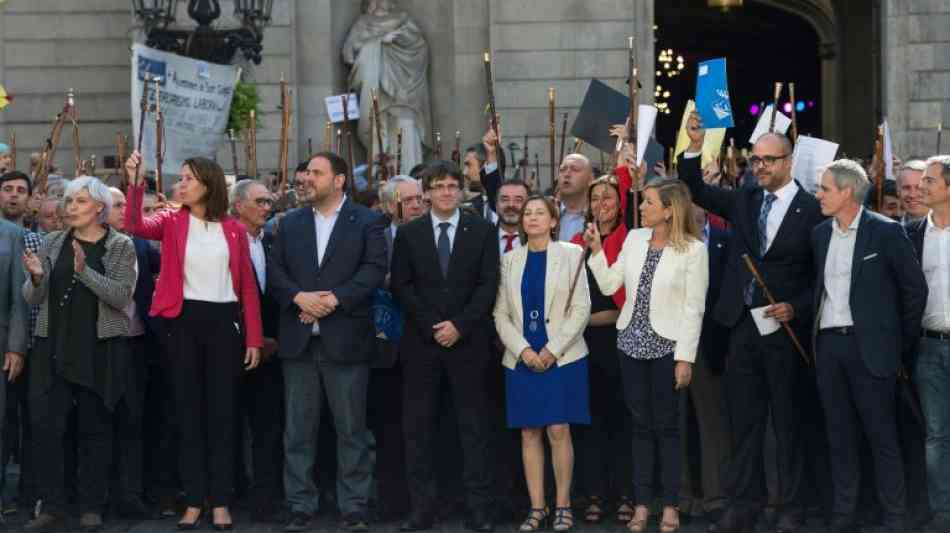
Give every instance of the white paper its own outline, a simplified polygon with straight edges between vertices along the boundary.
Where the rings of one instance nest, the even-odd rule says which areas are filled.
[[[800,135],[794,148],[792,169],[791,173],[793,178],[799,182],[807,191],[813,194],[818,190],[821,169],[833,161],[840,145],[823,139]]]
[[[883,135],[884,139],[883,154],[886,180],[896,181],[896,178],[894,174],[893,161],[893,148],[891,136],[887,120],[884,120],[883,125]]]
[[[639,105],[637,131],[637,165],[641,164],[654,128],[658,112],[657,108],[651,105]]]
[[[769,132],[769,128],[771,120],[773,105],[769,104],[761,115],[750,139],[750,144],[754,145],[761,136]],[[791,119],[780,111],[776,112],[775,131],[782,134],[787,132],[791,124]]]
[[[325,98],[327,112],[331,122],[336,123],[343,122],[344,118],[342,99],[343,95],[333,95]],[[359,118],[359,103],[356,93],[350,93],[347,98],[347,119],[354,120]]]
[[[753,318],[757,328],[761,336],[769,335],[777,331],[781,326],[780,322],[773,318],[764,317],[765,310],[771,306],[764,306],[758,308],[750,309]]]

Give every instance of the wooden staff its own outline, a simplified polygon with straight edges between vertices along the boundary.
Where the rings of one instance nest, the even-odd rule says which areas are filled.
[[[738,179],[738,170],[737,151],[735,145],[735,140],[731,136],[727,150],[727,170],[732,179],[733,185],[736,186]]]
[[[634,36],[629,36],[628,41],[628,64],[629,72],[628,95],[629,100],[627,142],[636,147],[639,113],[639,82],[638,77],[637,54]],[[633,207],[632,212],[632,228],[639,228],[639,192],[640,185],[636,176],[631,176],[632,185],[631,190]],[[635,161],[636,168],[633,172],[639,172],[639,162]]]
[[[277,187],[277,191],[281,194],[289,180],[289,138],[292,116],[292,103],[287,81],[282,73],[280,81],[280,89],[281,93],[280,97],[281,119],[282,119],[279,146],[279,162]],[[344,97],[344,107],[346,104],[345,95]]]
[[[349,124],[348,103],[349,88],[342,96],[343,114],[343,121],[342,125],[345,139],[347,146],[347,157],[350,173],[350,191],[351,197],[355,196],[356,190],[354,168],[354,155],[351,129]]]
[[[236,140],[233,129],[228,129],[228,137],[229,143],[232,159],[232,165],[233,171],[236,177],[240,173],[238,165],[238,158],[236,146]]]
[[[556,175],[557,162],[555,158],[556,156],[556,135],[555,112],[555,90],[552,86],[548,91],[549,132],[549,147],[550,171],[551,182],[552,186],[557,182]]]
[[[775,82],[774,88],[773,105],[772,111],[770,119],[769,133],[774,133],[777,113],[778,113],[779,99],[781,95],[783,85],[782,82]]]
[[[41,153],[37,168],[34,174],[34,190],[45,193],[48,180],[50,163],[55,160],[55,152],[60,142],[62,131],[69,117],[70,109],[70,101],[67,97],[67,100],[62,111],[56,115],[52,128],[50,136],[48,137]]]
[[[937,145],[935,153],[940,155],[941,148],[942,126],[942,122],[938,122],[937,129]],[[15,149],[15,136],[13,143],[11,146]],[[15,150],[14,152],[14,159],[15,157]]]
[[[563,161],[565,154],[566,136],[567,130],[568,114],[566,111],[563,115],[562,128],[560,142],[560,148],[559,157],[558,161]]]
[[[439,130],[435,130],[435,139],[434,146],[435,158],[441,160],[442,158],[442,145],[441,134]]]
[[[748,254],[743,254],[742,258],[756,281],[764,293],[769,304],[773,307],[777,303],[775,299],[765,283],[764,279],[759,272]],[[781,324],[797,349],[806,365],[810,364],[810,359],[807,354],[796,335],[787,322],[781,322]]]
[[[154,77],[155,87],[155,93],[156,133],[155,137],[156,183],[156,190],[159,195],[163,194],[163,178],[164,146],[165,134],[163,113],[161,109],[160,90],[160,78]]]
[[[138,132],[138,137],[136,141],[136,151],[140,154],[140,158],[136,168],[136,178],[138,177],[144,157],[141,157],[144,137],[144,127],[147,114],[150,108],[148,98],[149,87],[151,76],[146,71],[142,85],[142,92],[140,100],[140,116]],[[120,162],[120,168],[124,162]]]
[[[540,161],[539,154],[535,152],[534,157],[534,172],[532,176],[533,185],[538,186],[538,182],[540,175]]]
[[[791,111],[790,139],[793,143],[796,142],[798,134],[796,111],[795,88],[795,83],[790,81],[788,85],[789,89],[789,99]]]
[[[128,158],[127,149],[127,138],[120,132],[116,132],[116,153],[117,155],[116,170],[119,176],[119,186],[122,191],[125,191],[127,187],[127,174],[122,170],[125,162]]]
[[[874,174],[876,193],[876,210],[879,214],[883,208],[884,200],[884,183],[886,176],[886,165],[891,163],[884,160],[884,133],[883,126],[879,126],[877,132],[875,143],[875,158],[877,163],[872,170]]]
[[[10,136],[10,142],[9,146],[10,148],[10,157],[12,161],[12,168],[7,171],[15,170],[17,166],[17,154],[16,135],[15,131],[11,129]],[[938,146],[939,144],[939,137],[938,139]]]
[[[333,129],[332,122],[327,121],[325,125],[324,138],[322,149],[324,151],[331,151],[333,144]]]
[[[91,176],[95,176],[96,174],[96,164],[97,156],[94,154],[90,154],[89,164],[89,175]]]
[[[336,147],[335,151],[338,155],[342,153],[343,147],[343,134],[341,128],[336,128]]]
[[[458,129],[455,133],[454,146],[452,154],[452,159],[456,165],[461,165],[461,133]]]
[[[367,155],[368,153],[368,162],[367,177],[370,189],[372,189],[372,179],[374,175],[375,161],[373,155],[375,148],[375,124],[374,115],[370,112],[369,121],[369,145]]]
[[[249,110],[247,129],[247,140],[246,144],[247,164],[247,174],[252,178],[257,179],[258,175],[257,150],[256,127],[256,110]]]
[[[489,52],[484,52],[484,62],[488,95],[488,109],[491,123],[491,127],[495,134],[496,138],[496,146],[501,148],[502,142],[499,130],[498,118],[494,90],[494,80],[492,68],[492,60]]]
[[[581,148],[584,144],[583,140],[575,136],[572,151],[572,153],[578,153]]]
[[[308,151],[307,150],[308,156],[313,153],[313,150],[312,137],[308,137],[307,143]]]
[[[402,174],[402,159],[403,137],[403,132],[401,127],[397,133],[397,142],[396,165],[396,175]]]
[[[528,135],[526,133],[524,136],[523,154],[523,158],[518,162],[520,168],[521,180],[526,182],[529,163],[528,139]]]
[[[72,127],[73,152],[76,171],[76,175],[80,175],[83,167],[83,162],[81,154],[80,141],[80,135],[78,123],[78,114],[75,102],[75,95],[74,91],[71,87],[67,94],[67,106],[70,111]]]
[[[378,145],[378,153],[376,156],[376,163],[378,166],[379,182],[388,181],[390,174],[390,156],[387,152],[386,147],[384,147],[382,133],[383,124],[380,112],[378,95],[375,89],[371,89],[372,105],[372,117],[376,127],[376,142]],[[369,155],[373,157],[372,150]]]

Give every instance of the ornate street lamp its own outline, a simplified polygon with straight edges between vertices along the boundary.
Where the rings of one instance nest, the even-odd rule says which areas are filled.
[[[708,7],[717,8],[721,9],[723,12],[727,12],[733,8],[741,8],[743,5],[743,0],[707,0]]]
[[[241,28],[217,29],[212,27],[213,22],[221,16],[220,0],[187,0],[187,10],[189,17],[197,22],[197,27],[190,31],[171,27],[176,19],[176,11],[179,0],[132,0],[132,6],[135,14],[144,25],[147,46],[193,58],[220,64],[228,64],[239,49],[247,60],[259,65],[261,61],[263,30],[270,21],[273,7],[273,0],[235,0],[235,15],[242,23]]]

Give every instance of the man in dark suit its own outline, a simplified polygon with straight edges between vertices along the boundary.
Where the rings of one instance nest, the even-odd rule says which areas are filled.
[[[383,221],[379,214],[359,205],[344,194],[349,172],[345,161],[334,153],[322,152],[310,157],[307,172],[298,185],[299,200],[306,206],[290,211],[281,219],[267,266],[267,290],[280,308],[279,335],[279,355],[282,359],[286,407],[284,488],[292,516],[285,529],[292,532],[310,529],[319,502],[312,474],[316,451],[315,444],[323,398],[325,393],[338,437],[337,497],[345,528],[364,531],[368,526],[367,505],[372,483],[374,441],[366,422],[366,404],[371,360],[374,354],[375,331],[371,313],[372,293],[382,284],[387,269]]]
[[[811,318],[812,287],[814,279],[810,231],[823,219],[817,201],[791,178],[792,145],[787,138],[779,134],[766,134],[755,142],[749,163],[761,187],[726,190],[704,184],[700,163],[704,134],[697,114],[688,120],[689,149],[680,159],[679,175],[689,187],[696,204],[730,222],[733,228],[721,290],[712,314],[717,323],[730,328],[729,359],[724,376],[727,412],[733,437],[725,483],[729,505],[716,528],[727,533],[741,531],[752,525],[767,493],[763,469],[763,448],[768,414],[772,416],[777,446],[778,493],[774,498],[778,504],[777,532],[797,531],[802,521],[800,495],[803,467],[799,421],[799,388],[803,360],[784,330],[761,336],[749,310],[767,306],[766,316],[788,323],[801,337],[806,331]],[[752,258],[777,302],[770,306],[742,259],[745,254]]]
[[[499,151],[497,144],[497,137],[490,127],[483,137],[481,144],[472,145],[466,149],[462,162],[467,187],[463,195],[463,204],[490,222],[496,222],[498,217],[495,211],[497,196],[503,180],[504,170],[501,158],[503,151]]]
[[[817,195],[823,214],[831,217],[813,230],[816,281],[813,307],[815,314],[814,338],[819,391],[825,411],[829,437],[834,498],[833,531],[853,531],[860,485],[860,466],[859,455],[862,429],[869,443],[874,460],[878,496],[883,512],[883,524],[887,531],[904,531],[905,497],[904,475],[896,423],[897,374],[904,361],[909,361],[919,341],[921,321],[927,298],[927,284],[910,242],[899,224],[883,216],[864,210],[861,203],[870,185],[863,168],[853,160],[839,160],[827,166],[822,175]]]
[[[928,284],[929,294],[922,322],[923,331],[915,360],[906,364],[919,391],[926,428],[926,467],[930,501],[934,514],[933,531],[950,531],[950,374],[946,363],[950,354],[950,316],[946,311],[950,305],[950,155],[933,156],[925,162],[925,171],[920,179],[919,190],[924,204],[931,211],[928,215],[907,225],[907,229]],[[914,482],[920,479],[912,463],[908,463],[908,496],[909,510],[913,513],[914,495]]]
[[[489,507],[492,501],[492,458],[489,448],[493,422],[485,416],[490,405],[486,373],[498,362],[491,359],[492,311],[498,283],[499,257],[493,226],[482,218],[462,212],[459,208],[463,184],[460,169],[450,161],[436,161],[425,170],[424,183],[432,202],[431,213],[401,227],[396,237],[391,280],[391,288],[407,320],[401,348],[404,367],[404,416],[407,474],[412,512],[402,528],[405,532],[431,528],[435,517],[437,497],[433,463],[436,423],[443,377],[448,380],[452,392],[463,451],[463,477],[470,515],[466,526],[481,531],[493,530]]]
[[[728,461],[730,437],[727,418],[723,410],[722,374],[725,366],[725,359],[728,349],[729,329],[714,321],[709,313],[703,319],[698,362],[694,367],[694,374],[689,390],[696,416],[700,454],[701,480],[701,491],[693,489],[693,477],[689,468],[684,468],[681,492],[690,498],[702,496],[689,511],[699,511],[712,520],[718,519],[727,503],[723,492],[722,471]],[[707,215],[703,209],[693,206],[693,213],[699,226],[703,229],[703,239],[709,253],[709,287],[706,297],[706,308],[711,310],[719,295],[728,256],[730,232],[720,229],[709,223]],[[681,499],[681,507],[686,508],[685,502]],[[688,417],[683,416],[684,425]],[[683,435],[688,434],[684,427]]]
[[[242,376],[240,400],[241,420],[246,420],[251,434],[251,452],[254,479],[249,488],[250,503],[253,519],[258,522],[270,521],[277,509],[282,485],[283,383],[280,361],[274,357],[277,347],[279,309],[276,302],[266,290],[266,262],[273,243],[273,236],[263,229],[273,207],[273,198],[265,185],[258,180],[246,179],[236,183],[231,192],[232,211],[247,229],[250,255],[258,284],[264,340],[261,365]],[[241,446],[237,453],[238,479],[244,479],[244,450]],[[238,442],[243,442],[244,426],[242,422]]]

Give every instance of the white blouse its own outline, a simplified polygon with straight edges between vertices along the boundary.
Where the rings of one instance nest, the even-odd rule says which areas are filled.
[[[207,222],[190,215],[184,264],[184,300],[190,300],[219,303],[238,302],[233,286],[229,264],[229,248],[220,222]]]

